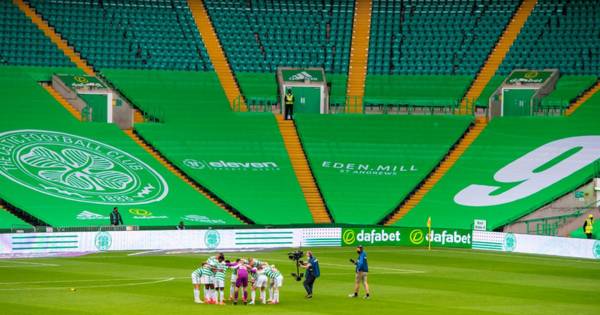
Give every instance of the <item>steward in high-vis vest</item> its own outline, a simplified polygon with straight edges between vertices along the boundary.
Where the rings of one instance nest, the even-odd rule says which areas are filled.
[[[590,214],[588,218],[586,219],[584,224],[583,227],[584,232],[589,240],[593,238],[593,215]]]
[[[284,101],[285,105],[284,110],[284,119],[287,120],[291,120],[293,117],[294,96],[292,93],[291,89],[287,89],[287,91],[284,97]]]

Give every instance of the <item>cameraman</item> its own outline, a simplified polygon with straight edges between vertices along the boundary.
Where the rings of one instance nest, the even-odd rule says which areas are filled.
[[[304,263],[305,262],[300,262],[301,266],[306,269],[305,280],[303,284],[305,289],[307,293],[306,298],[312,298],[313,288],[314,283],[316,279],[320,276],[320,270],[318,261],[313,255],[311,251],[307,251],[308,262]]]

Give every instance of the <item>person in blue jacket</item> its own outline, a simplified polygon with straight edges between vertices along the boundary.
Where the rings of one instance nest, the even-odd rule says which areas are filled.
[[[353,293],[348,296],[354,298],[358,297],[358,293],[360,288],[360,284],[362,283],[364,287],[366,294],[364,298],[369,300],[370,296],[369,289],[367,278],[368,270],[368,266],[367,255],[362,245],[357,246],[358,259],[355,262],[352,258],[350,261],[355,264],[356,268],[356,272],[355,285],[354,293]]]
[[[313,294],[313,288],[315,280],[320,276],[320,269],[318,259],[317,260],[311,251],[307,251],[308,263],[303,263],[302,267],[306,269],[306,275],[305,280],[303,284],[305,289],[307,293],[306,298],[312,298]]]

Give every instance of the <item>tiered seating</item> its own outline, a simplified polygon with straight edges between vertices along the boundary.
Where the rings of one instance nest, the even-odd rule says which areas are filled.
[[[4,100],[0,115],[0,133],[22,130],[38,134],[14,138],[30,140],[27,147],[22,147],[20,164],[28,172],[11,169],[9,173],[0,175],[0,198],[38,218],[54,226],[75,226],[108,225],[107,217],[113,206],[119,206],[125,223],[129,225],[152,226],[174,226],[182,220],[189,225],[209,225],[240,224],[236,219],[210,201],[162,166],[113,124],[79,123],[66,111],[23,69],[4,67],[0,73],[0,92]],[[0,153],[5,163],[12,146],[3,138],[3,148]],[[61,135],[53,134],[43,138],[38,133],[67,133],[66,138]],[[75,141],[74,137],[84,137],[99,142]]]
[[[422,0],[414,1],[374,0],[373,7],[368,70],[369,74],[450,74],[473,75],[478,72],[516,8],[519,2],[515,0],[495,0],[491,1],[453,0],[436,1]]]
[[[140,107],[143,111],[164,122],[179,121],[194,121],[199,118],[198,112],[204,115],[230,113],[229,105],[215,72],[210,71],[204,72],[170,71],[157,70],[153,71],[148,71],[113,69],[107,69],[101,72],[136,105]]]
[[[506,117],[494,118],[482,133],[459,160],[429,192],[422,201],[396,224],[403,226],[422,226],[430,215],[435,227],[442,228],[446,227],[470,229],[474,219],[486,219],[488,229],[495,229],[511,222],[533,211],[578,187],[593,177],[596,172],[596,164],[588,159],[597,153],[597,149],[590,149],[583,155],[577,146],[563,153],[562,148],[571,148],[565,144],[544,151],[520,161],[519,165],[509,165],[526,154],[553,141],[577,136],[600,136],[600,127],[595,116],[563,119],[539,117],[519,118]],[[527,184],[527,179],[537,177],[536,183]],[[545,175],[542,174],[555,166],[560,167]],[[467,186],[472,188],[459,195]],[[557,154],[554,159],[547,161],[553,154]],[[542,179],[538,176],[547,176]]]
[[[565,108],[584,91],[594,84],[597,80],[597,76],[574,76],[566,75],[559,78],[559,80],[554,91],[542,99],[541,104],[544,107],[560,107]]]
[[[472,76],[464,75],[416,75],[410,76],[388,75],[368,75],[366,80],[365,97],[364,101],[366,105],[379,104],[388,104],[422,106],[453,107],[457,105],[464,94],[468,85],[472,81]]]
[[[237,72],[274,72],[277,66],[303,67],[314,66],[324,67],[326,72],[347,73],[354,1],[347,0],[309,1],[290,0],[280,1],[259,0],[255,1],[229,0],[206,0],[205,4],[233,70]]]
[[[600,26],[597,22],[600,18],[598,6],[594,1],[580,0],[563,1],[559,0],[538,1],[532,14],[527,21],[515,43],[498,71],[499,74],[506,74],[515,68],[524,68],[537,69],[554,68],[559,69],[562,74],[581,74],[600,75]]]
[[[433,169],[467,128],[473,118],[464,116],[408,116],[320,115],[298,114],[295,120],[312,170],[325,200],[336,223],[369,224],[376,224],[395,209],[400,203]]]
[[[489,99],[498,88],[503,82],[506,78],[506,76],[494,75],[490,80],[484,89],[479,97],[476,101],[476,106],[481,107],[488,107],[489,105]]]
[[[501,0],[487,1],[457,0],[434,1],[420,0],[416,1],[376,0],[373,4],[369,53],[368,74],[364,101],[365,105],[395,105],[448,107],[457,105],[494,46],[520,1],[514,0]],[[392,84],[406,82],[411,84]],[[437,79],[432,76],[441,76]],[[380,75],[380,79],[374,79]]]
[[[596,92],[593,96],[586,101],[580,108],[576,110],[572,116],[574,118],[586,120],[597,120],[600,115],[600,93]]]
[[[230,111],[222,89],[212,88],[218,81],[212,82],[211,72],[197,73],[154,71],[113,70],[105,73],[131,99],[141,108],[164,112],[165,124],[138,124],[135,128],[140,134],[172,162],[196,181],[217,195],[256,223],[269,224],[312,223],[312,218],[292,168],[274,118],[272,114],[251,113],[235,114]]]
[[[277,103],[278,86],[277,85],[275,73],[237,72],[236,76],[241,88],[242,92],[250,105],[273,105]],[[328,84],[331,88],[330,93],[330,104],[344,104],[346,96],[347,74],[327,74],[326,77]]]
[[[94,1],[62,0],[29,0],[34,8],[85,58],[96,68],[133,68],[156,69],[208,70],[212,67],[185,0],[147,0],[125,1],[114,0]]]
[[[9,1],[0,1],[0,65],[27,65],[38,66],[42,65],[53,66],[73,66],[71,62],[31,21],[31,20]]]
[[[0,208],[0,230],[4,229],[23,228],[27,228],[31,226],[29,224],[13,215],[1,207]]]

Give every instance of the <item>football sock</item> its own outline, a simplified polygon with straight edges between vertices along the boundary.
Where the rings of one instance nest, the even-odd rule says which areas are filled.
[[[223,289],[221,290],[219,290],[220,302],[220,303],[224,302],[224,294],[225,296],[224,291]]]
[[[260,297],[263,304],[267,303],[266,302],[266,291],[261,291],[260,293]]]
[[[194,294],[194,298],[195,300],[199,300],[200,298],[200,294],[199,289],[195,288],[194,288],[193,292]]]
[[[255,290],[252,290],[251,293],[251,301],[254,303],[255,302],[256,294]]]

